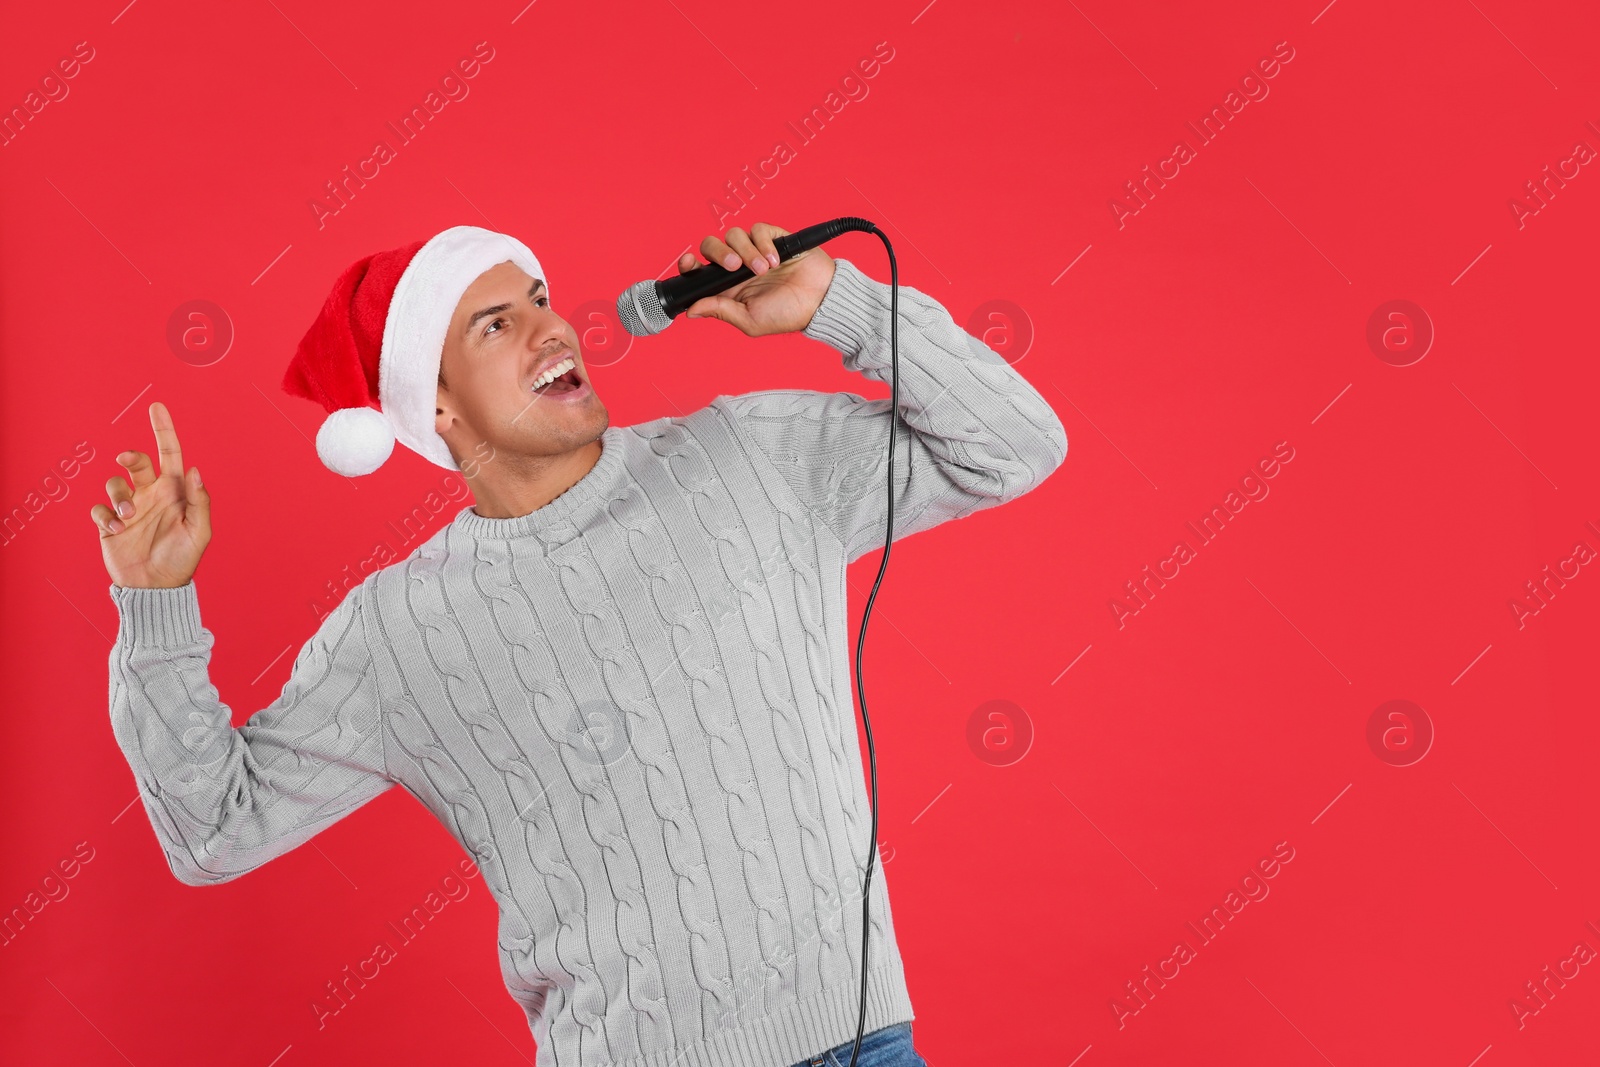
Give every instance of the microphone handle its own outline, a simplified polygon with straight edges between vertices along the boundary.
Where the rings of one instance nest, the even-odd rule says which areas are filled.
[[[733,287],[756,275],[746,264],[731,272],[718,264],[710,263],[683,274],[656,283],[657,294],[666,315],[672,319],[700,300]],[[773,241],[781,263],[803,252],[816,247],[846,232],[871,230],[874,224],[863,218],[843,217],[804,228],[792,234],[777,236]]]

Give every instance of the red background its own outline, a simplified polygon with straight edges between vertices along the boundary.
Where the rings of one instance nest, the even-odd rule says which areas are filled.
[[[1583,944],[1600,951],[1600,863],[1594,842],[1596,567],[1585,566],[1521,624],[1510,603],[1549,566],[1599,547],[1593,310],[1600,175],[1590,163],[1521,225],[1509,202],[1582,143],[1599,148],[1594,5],[1513,3],[1124,5],[1105,3],[538,3],[169,5],[112,2],[21,7],[8,16],[0,104],[9,111],[85,39],[95,55],[0,153],[3,507],[26,511],[3,545],[0,910],[21,906],[82,842],[93,855],[0,951],[0,1059],[7,1063],[156,1064],[528,1063],[535,1049],[495,965],[493,903],[480,880],[319,1032],[310,1003],[452,870],[463,851],[399,789],[236,884],[195,890],[170,877],[108,726],[106,656],[117,624],[89,515],[122,448],[153,449],[145,408],[162,399],[214,497],[216,535],[198,577],[217,685],[239,723],[278,694],[328,581],[367,558],[443,474],[404,449],[377,475],[351,482],[321,468],[309,443],[323,413],[277,389],[289,357],[338,273],[354,259],[468,222],[517,234],[541,257],[558,312],[614,297],[708,235],[766,220],[791,230],[844,214],[875,219],[895,242],[903,282],[938,298],[964,326],[986,301],[1010,302],[988,336],[1059,411],[1072,442],[1065,466],[1025,499],[899,543],[869,628],[867,687],[879,757],[882,844],[923,1052],[931,1064],[1538,1064],[1592,1062],[1600,1048],[1600,966],[1586,966],[1519,1020],[1511,1002]],[[724,322],[685,322],[600,367],[610,335],[584,334],[597,386],[618,426],[696,409],[716,394],[795,386],[888,394],[800,336],[749,340]],[[1282,42],[1294,50],[1257,99],[1120,228],[1109,203]],[[1124,626],[1109,605],[1281,441],[1294,460]],[[310,203],[483,40],[495,54],[421,134],[320,226]],[[1295,859],[1136,1014],[1110,1006],[1282,841]],[[236,332],[226,356],[203,367],[179,358],[166,339],[173,309],[198,298],[219,304]],[[1424,359],[1395,367],[1366,343],[1368,317],[1394,298],[1420,305],[1437,334]],[[1436,735],[1421,761],[1396,767],[1368,745],[1367,720],[1392,698],[1422,707]],[[968,720],[989,700],[1014,701],[1034,733],[1022,759],[995,767],[968,745]],[[790,129],[882,42],[894,54],[810,144]],[[711,203],[783,138],[795,155],[739,209],[720,218]],[[881,243],[851,234],[829,248],[887,282]],[[876,553],[853,566],[852,634],[878,561]],[[82,441],[94,456],[73,478],[45,481]]]

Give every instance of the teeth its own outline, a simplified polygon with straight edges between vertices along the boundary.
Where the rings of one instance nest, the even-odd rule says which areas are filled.
[[[546,372],[534,381],[532,388],[536,390],[541,388],[548,384],[556,378],[575,368],[575,360],[569,357],[552,367]]]

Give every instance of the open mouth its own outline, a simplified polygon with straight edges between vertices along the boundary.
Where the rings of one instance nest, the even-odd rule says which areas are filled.
[[[537,394],[557,394],[571,391],[580,387],[580,382],[575,369],[568,371],[554,379],[547,384],[534,390]]]
[[[576,362],[573,358],[569,357],[550,369],[560,371],[554,378],[541,377],[531,391],[537,395],[554,395],[571,392],[582,387],[583,381],[578,373]]]

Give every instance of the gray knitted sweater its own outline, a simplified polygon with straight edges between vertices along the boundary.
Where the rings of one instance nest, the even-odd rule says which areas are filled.
[[[506,987],[526,1013],[542,1067],[785,1067],[856,1036],[861,956],[861,889],[871,824],[850,677],[845,565],[884,545],[889,400],[797,389],[720,396],[690,415],[607,429],[595,468],[554,500],[524,516],[492,520],[465,509],[410,555],[355,586],[300,651],[281,696],[236,729],[207,674],[213,635],[202,626],[194,582],[172,590],[110,587],[121,625],[109,658],[111,723],[172,873],[189,886],[226,882],[286,853],[398,783],[428,808],[471,855],[499,906],[499,956]],[[1018,497],[1041,483],[1066,458],[1066,431],[1049,405],[1023,377],[919,290],[900,287],[900,425],[896,445],[896,540]],[[848,369],[888,383],[890,289],[842,259],[806,335],[838,349]],[[866,1030],[914,1018],[880,864],[873,876]]]

